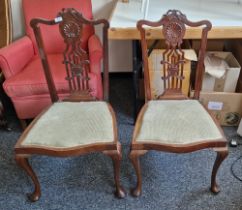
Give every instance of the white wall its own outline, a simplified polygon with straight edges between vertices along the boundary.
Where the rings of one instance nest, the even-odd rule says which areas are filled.
[[[110,57],[109,55],[110,71],[113,72],[121,72],[132,71],[132,61],[131,42],[129,41],[110,41],[109,44],[109,51]],[[24,23],[21,4],[21,0],[11,0],[12,13],[13,21],[13,37],[15,41],[17,39],[24,35],[25,31],[24,27]],[[115,3],[115,0],[92,0],[93,12],[95,18],[106,18],[108,19]],[[97,28],[97,33],[99,33],[100,34],[98,29]]]
[[[13,25],[13,38],[14,40],[24,35],[24,22],[22,13],[21,0],[11,0],[12,15]]]

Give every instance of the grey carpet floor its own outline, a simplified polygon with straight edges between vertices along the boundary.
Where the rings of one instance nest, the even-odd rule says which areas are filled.
[[[209,191],[211,170],[215,159],[215,153],[211,150],[206,150],[185,154],[177,154],[150,152],[141,158],[142,171],[143,177],[143,193],[141,197],[137,198],[133,198],[129,193],[130,187],[134,186],[136,179],[133,168],[127,157],[133,129],[132,120],[132,82],[131,78],[113,76],[111,80],[111,102],[117,114],[119,130],[119,137],[123,147],[123,155],[121,175],[121,182],[128,193],[125,199],[116,199],[113,194],[114,187],[112,163],[110,159],[104,155],[100,154],[92,154],[78,157],[68,158],[52,158],[44,156],[35,156],[31,158],[31,163],[39,178],[42,189],[42,196],[38,202],[32,203],[28,201],[25,194],[33,189],[32,183],[25,173],[15,164],[14,157],[13,148],[21,132],[15,117],[10,113],[7,115],[12,132],[0,131],[0,209],[13,210],[24,210],[31,209],[35,210],[46,209],[50,210],[64,209],[68,210],[81,209],[132,209],[137,210],[150,209],[154,210],[159,209],[194,209],[211,210],[215,209],[224,210],[235,210],[242,209],[242,183],[233,177],[230,170],[231,165],[242,153],[241,145],[236,148],[230,148],[230,153],[228,157],[221,166],[217,178],[221,191],[218,195],[214,195]],[[228,139],[235,138],[242,143],[242,139],[236,136],[236,128],[224,128],[226,134]],[[237,175],[242,178],[242,161],[239,160],[234,166],[234,170]]]

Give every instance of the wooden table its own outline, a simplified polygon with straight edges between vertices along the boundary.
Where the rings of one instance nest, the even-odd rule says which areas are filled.
[[[211,21],[213,25],[213,29],[209,32],[208,39],[219,39],[242,38],[242,2],[240,5],[237,0],[151,0],[148,12],[147,20],[155,21],[159,20],[163,14],[164,14],[170,9],[177,9],[186,15],[189,20],[194,21],[198,21],[203,19],[207,19]],[[110,22],[109,39],[118,40],[130,40],[139,39],[139,34],[136,28],[136,22],[144,17],[144,15],[141,11],[141,0],[130,0],[129,4],[118,1],[114,9],[110,18]],[[185,37],[187,39],[200,39],[200,30],[196,29],[188,28]],[[147,31],[147,37],[151,39],[156,39],[162,37],[160,30],[151,29]]]
[[[235,0],[150,0],[150,4],[147,19],[152,21],[156,21],[160,19],[162,15],[166,13],[170,9],[175,9],[179,10],[186,15],[189,20],[194,21],[199,21],[205,19],[209,19],[212,23],[213,27],[208,36],[209,39],[235,39],[242,38],[242,4]],[[130,0],[129,4],[118,1],[110,17],[109,39],[114,40],[132,40],[133,50],[133,75],[134,97],[134,118],[136,118],[137,110],[137,104],[139,89],[138,81],[142,71],[140,47],[139,41],[140,37],[139,33],[136,28],[136,22],[139,20],[144,18],[144,13],[141,12],[141,0]],[[185,36],[185,39],[201,39],[201,29],[187,28]],[[149,39],[162,39],[163,37],[161,32],[161,28],[157,29],[148,28],[146,36]]]

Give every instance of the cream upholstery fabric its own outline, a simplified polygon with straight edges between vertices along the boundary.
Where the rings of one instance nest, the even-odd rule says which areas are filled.
[[[88,144],[95,143],[110,142],[114,141],[113,122],[111,114],[108,108],[107,103],[103,102],[77,102],[73,103],[69,102],[60,102],[52,105],[46,113],[40,118],[29,132],[26,137],[22,143],[22,145],[28,146],[29,145],[44,146],[62,148],[71,147]]]
[[[198,101],[194,100],[159,100],[148,102],[148,106],[146,111],[144,114],[140,130],[137,137],[136,141],[140,142],[145,141],[154,141],[159,143],[176,144],[185,144],[197,142],[207,139],[208,140],[212,140],[222,138],[222,135],[210,116],[204,108]]]

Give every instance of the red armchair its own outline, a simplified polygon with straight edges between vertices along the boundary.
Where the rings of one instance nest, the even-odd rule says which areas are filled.
[[[83,14],[88,19],[92,19],[92,9],[91,0],[22,0],[25,19],[26,35],[8,46],[4,48],[0,49],[0,66],[6,79],[3,85],[3,87],[6,93],[11,99],[14,105],[18,117],[23,127],[25,126],[25,120],[33,118],[38,115],[41,111],[51,103],[50,97],[48,91],[47,83],[45,79],[35,40],[33,31],[29,24],[32,18],[39,17],[49,19],[54,18],[61,9],[67,7],[74,8]],[[64,42],[58,31],[58,27],[53,28],[46,26],[42,33],[43,38],[46,45],[46,50],[51,67],[54,81],[56,85],[59,97],[62,97],[69,89],[67,81],[64,78],[65,72],[64,65],[60,65],[61,61],[63,58],[62,52],[64,51]],[[94,28],[90,26],[85,26],[82,39],[83,39],[83,47],[89,52],[90,68],[90,84],[93,96],[99,99],[103,98],[101,75],[101,70],[102,48],[99,38],[95,35]]]

